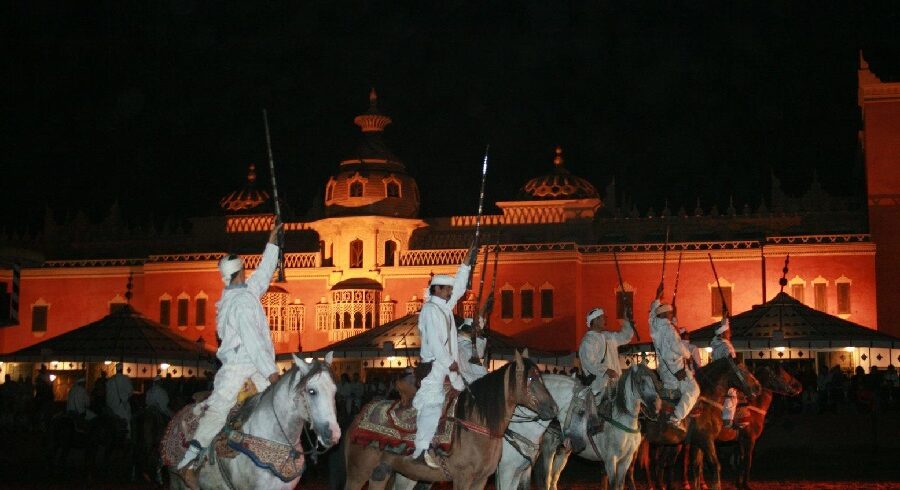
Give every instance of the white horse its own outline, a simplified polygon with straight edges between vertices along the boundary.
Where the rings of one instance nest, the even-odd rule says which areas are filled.
[[[495,478],[496,490],[516,490],[522,481],[527,487],[531,468],[539,453],[540,441],[553,419],[541,420],[537,413],[520,405],[516,407],[508,428],[505,433],[501,457]],[[587,443],[588,428],[596,425],[596,416],[593,395],[588,387],[582,387],[579,380],[562,375],[542,374],[543,382],[559,409],[556,418],[563,429],[562,439],[568,439],[567,444],[577,452],[583,451]],[[416,482],[396,472],[393,490],[409,490],[415,487]]]
[[[242,433],[290,450],[294,460],[303,465],[301,437],[305,425],[308,421],[317,435],[317,444],[329,447],[337,443],[342,435],[336,419],[335,400],[336,387],[330,367],[333,355],[329,351],[324,363],[317,360],[307,362],[293,355],[294,366],[277,381],[258,396],[258,400],[248,399],[243,409],[248,412],[241,428]],[[267,468],[263,468],[243,452],[232,458],[214,458],[214,464],[203,462],[198,475],[201,489],[293,489],[299,481],[300,474],[286,482]],[[181,489],[185,487],[183,482],[170,467],[171,488]],[[211,457],[215,450],[210,448]]]
[[[573,452],[583,458],[592,461],[603,461],[611,489],[620,490],[624,488],[628,471],[641,441],[641,436],[638,418],[642,406],[648,407],[650,417],[655,417],[661,406],[655,373],[642,363],[635,363],[620,376],[616,384],[616,394],[613,400],[611,417],[600,414],[605,422],[603,430],[592,435],[586,448],[580,452],[560,448],[560,440],[549,433],[542,442],[543,468],[547,479],[545,488],[555,490],[561,473],[570,456]]]

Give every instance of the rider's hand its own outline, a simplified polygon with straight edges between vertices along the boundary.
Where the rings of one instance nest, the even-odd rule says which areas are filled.
[[[619,377],[619,373],[614,370],[610,369],[607,369],[606,373],[607,377],[611,379],[615,379]]]
[[[277,239],[278,235],[281,231],[283,228],[283,223],[279,223],[274,227],[270,233],[268,240],[268,243],[273,244],[277,244]]]
[[[279,380],[280,376],[280,375],[277,371],[275,372],[274,372],[268,376],[268,380],[270,384],[274,384]]]
[[[458,372],[459,369],[458,365],[456,361],[455,361],[449,366],[449,370],[452,372]]]
[[[682,369],[675,373],[676,378],[680,381],[685,379],[686,377],[686,373],[685,369]]]

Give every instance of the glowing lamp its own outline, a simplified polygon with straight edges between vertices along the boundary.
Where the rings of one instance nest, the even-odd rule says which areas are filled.
[[[54,374],[50,374],[49,377],[49,378],[52,384],[53,381],[54,383],[57,378],[58,377]]]
[[[308,362],[308,364],[313,362],[313,358],[309,357],[308,357],[304,359],[307,364]]]
[[[778,352],[783,352],[785,351],[785,347],[781,346],[777,346],[779,347],[775,347],[774,350]]]
[[[711,353],[713,349],[711,348],[713,347],[705,347],[704,349],[707,353]]]
[[[853,352],[857,349],[856,348],[851,346],[849,346],[844,348],[844,351],[852,353]]]
[[[160,369],[164,371],[168,369],[170,366],[170,364],[166,363],[161,363],[160,365]]]
[[[390,356],[386,359],[390,362],[394,362],[396,360],[396,356]]]
[[[107,360],[108,361],[104,361],[104,365],[111,365],[112,363],[111,361]]]

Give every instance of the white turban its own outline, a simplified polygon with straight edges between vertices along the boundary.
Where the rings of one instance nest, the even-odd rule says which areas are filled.
[[[589,329],[591,324],[594,319],[604,315],[604,311],[600,308],[595,308],[589,312],[586,317],[586,322]]]
[[[454,280],[453,276],[441,274],[437,274],[432,277],[430,284],[430,286],[440,285],[441,286],[454,286]]]
[[[678,330],[679,334],[683,334],[687,333],[686,328],[682,326],[683,327],[678,327]]]
[[[222,280],[226,286],[230,284],[231,276],[236,272],[240,271],[243,267],[242,259],[238,257],[229,260],[228,256],[224,256],[219,262],[218,267],[222,277]]]
[[[720,326],[715,331],[715,335],[719,335],[723,334],[726,330],[729,330],[729,322],[727,318],[724,318]]]
[[[658,316],[659,315],[668,312],[673,311],[672,306],[668,304],[664,303],[661,303],[660,305],[655,308],[654,314]]]
[[[459,324],[457,328],[461,328],[465,326],[472,326],[474,322],[474,319],[470,317],[464,319],[462,323]]]

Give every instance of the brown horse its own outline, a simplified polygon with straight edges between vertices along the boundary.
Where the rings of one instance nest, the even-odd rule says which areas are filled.
[[[456,424],[450,456],[440,457],[442,469],[434,469],[414,461],[410,457],[384,452],[376,447],[353,444],[361,416],[356,418],[347,433],[345,445],[345,458],[347,474],[344,490],[359,490],[368,480],[369,490],[384,489],[392,472],[398,472],[414,481],[453,481],[454,490],[482,489],[491,475],[495,472],[501,455],[503,436],[517,404],[535,411],[543,419],[550,419],[556,415],[558,408],[543,383],[539,372],[535,364],[517,352],[514,361],[472,383],[460,396],[455,413]]]
[[[747,425],[737,430],[722,430],[717,437],[718,441],[737,441],[739,446],[739,464],[735,484],[738,489],[750,489],[749,478],[755,444],[764,429],[766,414],[771,404],[774,394],[786,396],[798,396],[802,391],[802,384],[779,365],[774,368],[767,365],[763,365],[755,370],[755,375],[763,387],[762,393],[758,396],[749,400],[748,405],[742,409],[747,411]]]
[[[697,403],[700,413],[695,417],[686,417],[687,431],[683,436],[670,428],[662,416],[655,421],[648,421],[645,425],[645,439],[651,444],[659,445],[655,460],[656,468],[656,481],[660,488],[666,488],[666,482],[672,482],[674,478],[675,460],[679,452],[681,444],[689,444],[701,451],[713,472],[713,489],[719,489],[721,485],[721,469],[715,445],[715,439],[722,427],[722,407],[721,402],[729,388],[736,388],[749,397],[755,396],[761,392],[761,385],[743,364],[737,364],[730,357],[714,361],[699,369],[696,378],[701,389],[701,395]],[[699,488],[700,480],[699,476],[695,475],[695,488]]]

